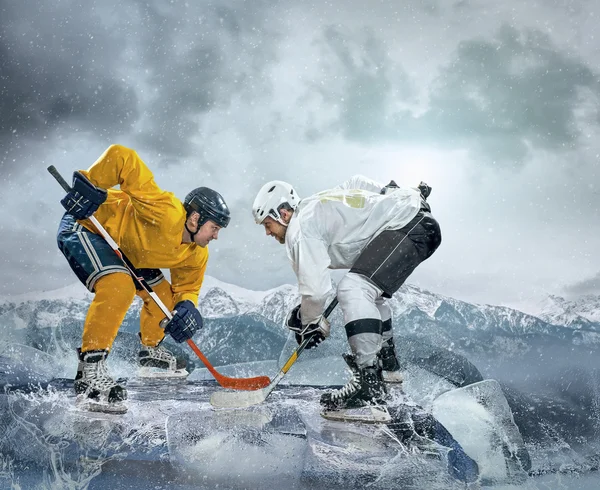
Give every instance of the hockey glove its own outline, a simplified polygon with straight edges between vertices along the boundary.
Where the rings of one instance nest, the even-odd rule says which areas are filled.
[[[296,340],[299,346],[308,336],[310,339],[304,349],[311,349],[317,346],[327,338],[330,334],[330,324],[328,320],[322,316],[316,321],[305,326],[302,325],[300,311],[300,305],[297,305],[290,313],[286,321],[286,324],[289,329],[294,332]]]
[[[191,339],[196,332],[203,327],[203,320],[199,311],[189,299],[176,304],[173,312],[173,316],[171,320],[164,319],[161,323],[164,329],[176,342],[180,343]]]
[[[422,181],[421,181],[418,187],[419,192],[420,190],[421,195],[424,200],[428,200],[427,199],[431,193],[432,189],[429,185]]]
[[[298,331],[302,329],[302,326],[300,310],[301,305],[296,305],[298,306],[294,307],[288,315],[286,321],[287,328],[293,331]]]
[[[73,183],[72,188],[61,201],[61,203],[68,213],[78,219],[85,219],[91,216],[107,198],[107,190],[95,186],[82,174],[76,171],[73,175]]]
[[[392,192],[399,188],[399,187],[394,180],[391,180],[387,185],[380,190],[380,194],[387,194]]]

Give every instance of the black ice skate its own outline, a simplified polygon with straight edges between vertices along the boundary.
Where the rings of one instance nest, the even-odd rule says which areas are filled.
[[[378,366],[368,367],[358,367],[355,360],[354,356],[347,354],[343,356],[352,373],[352,377],[348,383],[340,389],[325,393],[321,397],[320,403],[325,408],[321,414],[324,418],[341,421],[356,421],[370,423],[388,423],[391,419],[384,400],[386,391],[381,374],[381,370]]]
[[[122,402],[127,399],[127,392],[124,387],[116,383],[114,379],[109,375],[106,365],[106,359],[109,351],[99,350],[90,351],[83,353],[78,348],[79,362],[78,368],[74,383],[74,388],[77,395],[77,405],[81,408],[88,411],[121,414],[126,412],[127,408]]]
[[[383,372],[383,380],[388,383],[402,383],[404,378],[397,357],[393,338],[383,342],[379,355]]]

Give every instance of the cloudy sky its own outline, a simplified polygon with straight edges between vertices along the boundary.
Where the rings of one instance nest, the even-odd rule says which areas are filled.
[[[52,163],[67,177],[76,169],[86,168],[113,142],[133,147],[153,171],[160,186],[183,198],[190,189],[204,184],[221,192],[232,210],[233,222],[212,245],[208,274],[248,288],[265,289],[295,281],[282,247],[255,225],[249,209],[256,193],[266,180],[279,179],[291,182],[301,196],[329,188],[359,172],[384,183],[391,179],[413,186],[425,179],[434,189],[429,201],[443,229],[443,244],[433,257],[417,270],[408,281],[435,292],[469,301],[530,308],[547,294],[575,296],[600,293],[600,156],[600,3],[594,0],[518,2],[408,0],[315,2],[301,1],[69,1],[0,0],[0,166],[3,204],[0,213],[0,260],[3,278],[0,295],[58,288],[76,281],[55,243],[62,191],[44,169]]]

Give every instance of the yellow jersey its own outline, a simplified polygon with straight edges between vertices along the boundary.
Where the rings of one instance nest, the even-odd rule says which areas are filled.
[[[172,193],[161,190],[155,182],[152,173],[134,150],[118,145],[111,145],[89,169],[81,171],[93,184],[108,191],[107,199],[99,208],[94,215],[120,247],[123,252],[136,268],[147,268],[170,269],[171,281],[175,304],[184,300],[190,300],[197,305],[199,292],[203,281],[208,258],[208,249],[193,243],[181,243],[187,214],[183,205]],[[81,224],[91,231],[98,232],[89,220],[80,220]],[[119,190],[110,188],[119,185]]]

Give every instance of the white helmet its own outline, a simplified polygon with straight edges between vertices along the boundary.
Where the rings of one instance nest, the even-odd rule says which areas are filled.
[[[282,181],[272,181],[267,183],[261,188],[256,197],[252,209],[254,218],[257,224],[262,224],[265,218],[269,216],[285,226],[287,225],[282,218],[279,209],[282,204],[288,204],[294,210],[296,209],[300,199],[291,185]]]

